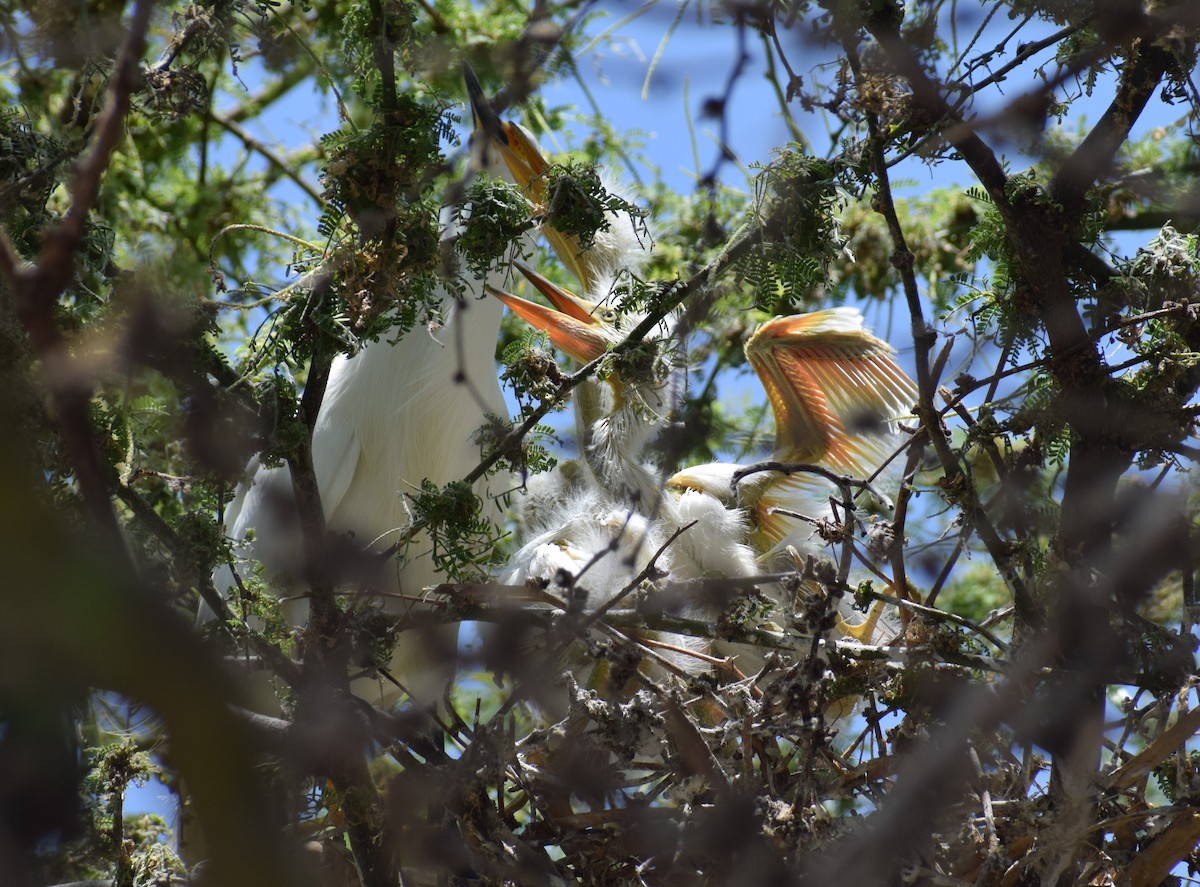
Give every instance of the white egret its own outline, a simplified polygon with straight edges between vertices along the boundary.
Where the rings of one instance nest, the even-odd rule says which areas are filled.
[[[774,462],[816,464],[843,476],[871,478],[903,443],[893,419],[908,412],[917,399],[916,386],[896,363],[892,346],[868,332],[858,309],[842,307],[772,319],[760,325],[745,344],[746,354],[768,396],[775,422]],[[763,472],[741,481],[736,500],[749,511],[754,533],[751,541],[764,560],[779,556],[790,545],[807,551],[812,525],[794,518],[795,513],[821,518],[828,512],[829,482],[811,473]],[[667,479],[668,488],[697,491],[731,502],[733,477],[743,466],[718,462],[686,468]]]
[[[607,606],[646,573],[664,541],[662,523],[648,518],[649,510],[637,508],[640,491],[650,494],[658,484],[648,472],[640,478],[608,468],[610,444],[618,438],[626,442],[622,450],[638,450],[649,436],[650,423],[631,420],[636,410],[631,401],[617,408],[612,399],[616,389],[607,383],[592,383],[583,390],[583,399],[575,401],[584,459],[563,461],[554,470],[529,479],[526,492],[519,504],[521,524],[525,531],[526,543],[516,552],[502,581],[510,586],[530,582],[546,586],[549,592],[562,598],[566,607],[582,615]],[[593,662],[577,655],[568,655],[568,663],[581,684],[601,686],[607,669],[592,670]],[[537,689],[543,711],[563,712],[565,703],[561,695]],[[639,641],[677,646],[687,644],[683,638],[639,632]],[[519,263],[514,263],[538,288],[550,286],[542,277]],[[499,301],[546,310],[492,288]],[[622,418],[630,419],[614,432],[610,426]],[[600,416],[598,423],[588,423],[587,416]],[[559,329],[551,328],[552,340],[559,338]],[[582,360],[590,359],[576,350],[574,356]],[[696,669],[693,661],[680,666]]]
[[[529,584],[542,591],[533,598],[584,621],[620,602],[626,610],[637,599],[641,584],[661,577],[667,570],[667,559],[657,560],[667,542],[664,522],[649,519],[630,505],[617,502],[593,485],[564,484],[569,494],[558,496],[540,516],[525,544],[514,554],[501,581],[508,586]],[[549,641],[554,658],[547,664],[541,656],[547,648],[547,639],[535,634],[526,645],[514,670],[523,676],[536,708],[544,715],[562,716],[566,711],[565,695],[553,686],[565,668],[571,671],[580,685],[599,690],[610,688],[622,694],[627,688],[624,677],[613,686],[613,675],[603,662],[574,648],[560,658],[556,650],[562,650],[575,637],[551,633]],[[676,671],[694,674],[706,669],[706,643],[687,636],[638,628],[626,637],[653,651],[654,662],[667,663]],[[566,632],[579,631],[578,625],[561,627]],[[616,650],[620,659],[628,663],[629,657]],[[662,669],[651,670],[654,677],[662,676]]]
[[[427,479],[440,486],[463,477],[481,461],[480,446],[472,440],[488,414],[506,413],[493,356],[502,310],[494,299],[481,299],[484,285],[500,283],[506,271],[491,271],[482,279],[466,279],[466,291],[460,299],[444,286],[442,298],[443,326],[417,325],[393,342],[383,338],[369,343],[352,356],[335,359],[312,435],[313,465],[328,530],[352,536],[356,545],[377,552],[388,549],[412,523],[408,497]],[[261,562],[266,578],[296,592],[297,598],[285,606],[285,616],[295,626],[306,621],[307,602],[299,573],[305,561],[287,466],[264,468],[255,459],[248,468],[253,480],[240,486],[225,515],[225,531],[248,560]],[[453,673],[457,627],[401,633],[388,671],[422,707],[437,703]],[[529,181],[534,174],[528,160],[541,160],[529,135],[494,115],[473,75],[467,71],[468,88],[477,127],[471,144],[472,167],[512,181]],[[399,616],[421,599],[425,588],[442,580],[430,554],[431,539],[421,532],[386,567],[379,583],[371,589],[388,615]],[[387,706],[400,697],[391,681],[375,679],[373,693],[360,680],[354,690],[375,703]],[[227,597],[235,583],[232,567],[226,565],[214,573],[214,585]],[[500,516],[492,496],[482,480],[474,487],[490,520]],[[454,224],[446,225],[443,240],[457,236]],[[201,622],[212,616],[202,607]]]
[[[569,572],[593,563],[597,551],[582,542],[607,540],[598,523],[598,502],[616,503],[638,518],[638,532],[626,537],[654,551],[677,530],[682,531],[658,563],[674,580],[707,577],[748,577],[792,565],[789,550],[815,551],[815,526],[795,515],[828,518],[831,484],[811,474],[760,473],[744,480],[735,496],[730,485],[740,466],[722,462],[695,466],[664,480],[660,472],[642,462],[642,454],[678,395],[678,374],[661,370],[636,384],[610,371],[603,382],[589,380],[574,395],[587,472],[571,471],[572,484],[561,484],[561,471],[538,486],[537,502],[558,502],[559,510],[540,508],[541,522],[532,522],[534,538],[514,560],[509,581],[529,576],[531,565],[551,563]],[[916,397],[915,387],[894,362],[892,349],[867,331],[857,310],[841,308],[766,321],[749,340],[745,350],[767,393],[776,421],[775,461],[817,463],[839,474],[865,477],[873,474],[901,441],[890,420],[908,411]],[[581,298],[516,262],[519,269],[551,303],[552,309],[489,289],[531,325],[546,331],[557,348],[582,363],[595,359],[641,322],[643,316],[610,308],[615,280],[644,263],[649,238],[630,237],[632,221],[619,214],[609,217],[609,237],[587,252],[578,249],[578,243],[545,226],[542,231],[570,270],[579,278],[589,298]],[[877,612],[858,628],[841,619],[839,628],[864,640],[874,636]],[[526,187],[535,205],[546,201],[541,175]],[[631,554],[624,558],[631,576],[644,561]],[[557,500],[542,487],[557,491]]]
[[[747,341],[744,350],[767,394],[775,421],[775,445],[771,462],[816,465],[839,475],[871,479],[904,444],[893,419],[908,412],[917,399],[916,386],[896,363],[892,347],[869,332],[858,309],[843,307],[784,317],[776,317],[760,325]],[[822,476],[802,471],[791,473],[768,471],[744,477],[734,491],[733,479],[744,466],[716,461],[687,468],[668,478],[667,488],[704,495],[747,511],[751,531],[748,540],[765,569],[802,568],[801,556],[816,552],[823,544],[817,527],[820,522],[835,522],[829,498],[842,499],[835,486]],[[883,617],[883,602],[874,605],[865,620],[850,622],[849,602],[840,602],[836,623],[837,632],[863,642],[874,642],[895,636],[895,624]]]
[[[582,390],[586,400],[575,407],[582,426],[583,461],[562,463],[554,472],[531,479],[525,522],[529,539],[512,560],[505,583],[517,584],[531,580],[574,595],[573,603],[589,613],[604,607],[644,575],[689,578],[705,575],[752,575],[756,569],[753,553],[741,540],[746,534],[744,515],[698,493],[664,494],[660,473],[640,461],[641,454],[678,396],[679,375],[672,367],[660,366],[639,383],[626,382],[614,373]],[[594,359],[642,319],[638,314],[622,315],[556,286],[519,262],[514,264],[556,307],[547,308],[493,288],[489,291],[532,325],[547,331],[555,346],[582,363]],[[639,630],[635,640],[654,650],[658,661],[692,674],[707,670],[706,643],[684,635]],[[580,683],[597,684],[597,677],[582,678],[590,663],[576,657],[570,661]],[[691,601],[680,601],[679,614],[700,619],[708,616]],[[671,541],[670,536],[682,526],[688,529]],[[599,287],[607,278],[597,276]]]
[[[596,348],[587,352],[594,357],[607,346],[624,338],[624,330],[641,318],[632,314],[620,319],[615,312],[599,308],[598,303],[617,299],[644,267],[653,244],[653,237],[641,213],[628,201],[616,195],[619,187],[604,176],[598,178],[607,206],[617,205],[617,209],[604,209],[599,229],[593,232],[585,249],[578,235],[566,234],[545,221],[553,204],[572,204],[572,198],[561,196],[564,190],[574,192],[572,183],[554,179],[551,166],[541,155],[537,146],[526,133],[518,131],[510,138],[521,150],[521,171],[516,173],[517,183],[522,187],[535,211],[543,221],[540,231],[566,268],[579,280],[582,291],[593,296],[597,303],[581,303],[580,311],[602,310],[609,322],[595,329],[602,339]],[[613,413],[610,387],[589,379],[576,389],[574,398],[577,432],[586,453],[594,432],[603,430],[595,421]],[[675,390],[649,390],[652,409],[665,410],[679,391]],[[553,285],[519,263],[515,263],[535,286],[547,294],[554,289]],[[590,217],[599,195],[590,193],[576,202],[588,207],[584,214]],[[627,447],[637,447],[647,442],[622,435]],[[604,471],[605,459],[588,459],[592,468]],[[597,477],[603,487],[610,478]],[[677,382],[677,377],[671,376],[666,381]]]
[[[591,450],[598,475],[613,485],[637,490],[648,513],[666,526],[661,535],[686,527],[664,561],[675,579],[703,576],[743,577],[793,565],[788,549],[815,552],[816,520],[828,517],[831,483],[810,473],[763,472],[744,479],[735,495],[731,482],[742,466],[719,462],[690,467],[662,481],[638,459],[653,413],[642,408],[654,386],[642,386],[631,396],[623,382],[609,375],[612,408],[596,422]],[[866,331],[861,314],[853,308],[838,308],[766,321],[748,340],[745,351],[768,396],[777,426],[773,461],[817,464],[837,473],[868,478],[902,442],[891,420],[907,411],[916,400],[916,387],[895,362],[892,348]],[[500,292],[497,296],[532,325],[547,331],[556,347],[580,361],[592,360],[624,336],[617,314],[575,295],[520,266],[555,307],[549,308]],[[840,630],[860,638],[872,637],[876,622],[871,618],[860,628],[843,621]]]
[[[619,499],[630,499],[649,509],[662,487],[658,477],[639,462],[643,450],[681,396],[682,376],[664,360],[646,367],[647,378],[634,383],[612,373],[603,381],[588,380],[582,392],[576,392],[576,409],[585,459],[601,487]],[[489,286],[487,290],[533,326],[545,330],[556,347],[581,363],[588,363],[625,338],[629,330],[641,322],[642,316],[631,311],[623,314],[599,302],[578,297],[519,262],[513,264],[554,306],[553,310],[516,297]]]
[[[669,494],[664,488],[662,473],[642,461],[642,453],[680,397],[681,375],[676,368],[661,365],[651,368],[647,380],[634,384],[612,373],[589,392],[592,402],[586,412],[595,417],[585,435],[584,457],[600,489],[660,523],[668,534],[681,527],[689,527],[671,546],[663,565],[676,578],[698,578],[705,575],[744,576],[758,572],[753,552],[742,542],[746,534],[745,515],[703,494],[684,490],[682,495]],[[492,293],[533,326],[546,331],[555,347],[584,364],[624,339],[627,332],[641,322],[642,316],[634,312],[620,313],[597,302],[574,295],[518,262],[516,266],[555,307],[548,308],[497,290]]]
[[[639,451],[648,438],[652,423],[633,423],[610,432],[609,428],[633,411],[632,388],[621,387],[631,395],[619,406],[613,402],[615,387],[588,379],[575,394],[577,425],[586,460],[582,463],[564,462],[551,472],[529,479],[528,489],[517,509],[528,540],[511,562],[507,582],[551,577],[558,568],[577,568],[592,560],[589,541],[604,547],[613,542],[613,527],[621,527],[612,549],[625,549],[619,557],[599,558],[591,568],[608,573],[645,564],[639,553],[650,545],[646,521],[626,504],[624,493],[651,489],[658,485],[648,476],[636,483],[617,477],[606,454],[610,440],[620,439],[622,452]],[[608,297],[642,269],[653,241],[643,221],[628,210],[606,211],[603,223],[584,250],[579,239],[544,223],[540,230],[566,267],[580,280],[584,290]],[[513,264],[540,290],[557,303],[568,323],[575,314],[582,337],[595,332],[585,348],[564,349],[584,363],[624,336],[616,312],[603,311],[608,323],[591,327],[587,312],[599,309],[597,305],[576,299],[518,261]],[[527,137],[521,142],[524,177],[518,173],[517,180],[537,212],[546,215],[550,201],[551,166]],[[651,402],[641,405],[660,414],[671,407],[668,384],[646,387]],[[484,288],[502,301],[540,311],[547,310],[504,293],[489,283]],[[549,331],[552,341],[562,349],[559,326],[530,322]],[[594,573],[590,581],[600,585]]]

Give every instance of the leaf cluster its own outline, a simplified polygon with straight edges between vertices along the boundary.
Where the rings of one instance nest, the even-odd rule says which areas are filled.
[[[761,239],[737,265],[738,274],[751,286],[754,306],[771,314],[791,314],[828,283],[833,265],[846,248],[836,212],[844,204],[831,167],[823,161],[806,155],[795,146],[779,153],[775,162],[762,168],[756,180],[756,198],[752,218],[761,233]]]
[[[533,226],[527,201],[515,186],[479,175],[468,188],[462,213],[460,217],[461,232],[455,242],[456,251],[464,256],[467,269],[474,278],[482,279],[489,270],[500,266],[502,260],[512,258],[514,247]]]
[[[431,558],[438,569],[451,581],[469,581],[481,577],[492,559],[495,548],[495,527],[481,514],[482,502],[468,484],[456,481],[440,487],[425,478],[419,491],[411,496],[413,521],[426,529],[432,541]]]
[[[544,175],[545,203],[545,215],[543,223],[575,239],[582,253],[591,248],[597,233],[610,230],[611,218],[628,218],[634,228],[634,237],[649,238],[643,209],[605,188],[595,167],[591,163],[573,163],[551,166]]]
[[[518,340],[510,343],[504,348],[501,358],[501,379],[522,405],[531,405],[556,395],[563,381],[563,375],[555,358],[548,347],[549,343],[545,333],[537,330],[525,329]],[[557,408],[565,408],[565,403]]]

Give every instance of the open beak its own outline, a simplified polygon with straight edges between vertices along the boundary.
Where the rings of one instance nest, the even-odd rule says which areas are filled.
[[[547,211],[546,174],[550,167],[531,135],[521,126],[500,119],[491,106],[474,71],[464,61],[463,72],[472,109],[476,133],[483,133],[486,137],[485,146],[495,146],[515,181],[540,215]],[[560,259],[580,282],[586,292],[594,282],[593,277],[582,257],[582,252],[577,238],[563,233],[549,226],[543,226],[542,233]]]
[[[758,328],[744,349],[769,397],[776,421],[776,458],[799,462],[825,462],[833,468],[858,476],[866,476],[875,470],[891,420],[910,411],[917,398],[916,387],[895,362],[893,348],[864,329],[861,315],[856,310],[841,308],[771,319]]]
[[[530,191],[540,185],[544,193],[543,177],[548,167],[531,136],[519,126],[501,119],[493,109],[477,76],[469,64],[463,61],[463,74],[474,120],[474,134],[481,134],[486,138],[484,152],[491,148],[497,149],[517,185],[524,191]],[[531,193],[531,198],[537,204],[539,195]],[[489,165],[484,162],[480,166],[485,168]]]
[[[603,307],[599,304],[578,296],[552,282],[520,261],[515,261],[514,264],[523,275],[561,312],[584,324],[598,327],[602,324],[601,315]]]
[[[522,263],[514,262],[518,269],[552,304],[553,308],[528,301],[489,286],[486,290],[496,297],[531,325],[546,332],[556,348],[578,361],[586,363],[601,355],[608,347],[611,339],[604,334],[605,325],[599,316],[601,306],[575,295],[551,282]]]

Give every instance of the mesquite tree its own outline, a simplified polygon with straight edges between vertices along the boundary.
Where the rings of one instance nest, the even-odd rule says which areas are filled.
[[[7,883],[363,883],[1157,884],[1200,868],[1200,701],[1194,697],[1196,500],[1191,483],[1200,349],[1195,58],[1200,14],[1187,0],[964,3],[875,0],[647,7],[619,22],[598,4],[310,3],[51,2],[0,9],[0,308],[3,615],[0,619],[0,879]],[[653,376],[667,361],[689,381],[644,457],[661,474],[713,459],[749,464],[769,453],[770,414],[742,347],[759,321],[851,301],[899,348],[919,392],[884,480],[895,501],[870,504],[848,480],[791,575],[678,581],[652,561],[632,588],[590,588],[618,606],[573,608],[570,578],[514,589],[498,581],[527,528],[511,513],[537,478],[581,469],[568,409],[589,379]],[[546,224],[589,243],[611,211],[632,211],[654,234],[648,266],[624,288],[643,320],[603,358],[580,368],[555,359],[547,340],[510,323],[496,347],[517,414],[480,423],[478,467],[450,484],[378,478],[407,499],[409,519],[386,545],[325,529],[311,439],[335,357],[444,323],[438,293],[511,261],[520,236]],[[695,150],[695,189],[681,194],[639,163],[639,140],[621,131],[621,89],[591,89],[591,116],[546,103],[547,83],[590,79],[580,59],[634,34],[657,43],[646,88],[671,102],[694,35],[726,34],[723,92],[687,99],[718,145]],[[550,156],[543,199],[474,174],[464,136],[462,61],[476,69],[502,117],[522,121],[548,147],[569,130],[582,150]],[[290,581],[255,567],[221,524],[252,459],[288,466],[305,542]],[[480,625],[441,707],[379,706],[350,692],[352,676],[385,672],[393,646],[418,632],[467,621]],[[419,592],[425,606],[398,619],[377,601],[362,564],[435,556],[442,584]],[[750,103],[792,136],[772,157],[735,157],[740,112]],[[125,815],[126,788],[153,775],[175,793],[182,816]],[[835,613],[882,603],[889,632],[858,642],[840,637]],[[645,640],[647,628],[743,651],[680,662]],[[255,127],[316,110],[323,133],[281,145]],[[246,701],[246,661],[270,679],[277,702]],[[469,205],[461,237],[447,237],[438,219],[443,206]],[[698,619],[678,602],[692,594],[721,602],[719,619]],[[528,262],[563,280],[562,260],[542,247]],[[479,501],[470,483],[500,477],[498,505]],[[640,181],[635,194],[595,174],[596,164]],[[290,618],[281,599],[310,597],[308,620]],[[228,600],[212,583],[222,564],[238,575]],[[564,709],[534,703],[552,683]],[[196,625],[201,599],[219,618]]]

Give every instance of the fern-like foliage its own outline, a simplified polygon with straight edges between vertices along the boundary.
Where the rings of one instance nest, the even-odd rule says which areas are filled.
[[[826,163],[806,155],[797,145],[781,152],[774,163],[762,168],[755,182],[756,199],[752,211],[752,222],[761,232],[761,238],[737,266],[739,277],[750,286],[755,307],[773,314],[791,313],[810,298],[815,289],[828,283],[832,265],[844,253],[845,243],[835,214],[843,199],[836,185],[833,169]]]
[[[546,334],[538,330],[525,330],[519,339],[507,345],[501,356],[502,368],[501,379],[511,390],[524,411],[539,402],[555,396],[564,378],[551,350]],[[564,409],[566,401],[556,404],[556,409]]]
[[[545,222],[563,233],[577,238],[581,252],[590,249],[598,232],[609,230],[613,218],[631,218],[637,236],[648,238],[649,233],[644,220],[645,212],[634,204],[606,190],[595,167],[585,163],[569,163],[550,167],[545,174]]]
[[[474,276],[481,277],[490,269],[496,267],[501,259],[511,260],[514,245],[520,243],[522,235],[533,227],[527,201],[513,185],[482,175],[476,177],[468,189],[464,208],[460,216],[461,232],[455,243],[456,249],[464,258],[466,266]]]
[[[411,497],[415,520],[424,525],[432,541],[431,557],[438,570],[445,574],[449,582],[476,579],[483,575],[495,552],[494,530],[490,523],[481,516],[482,502],[467,484],[457,480],[441,488],[427,479],[422,481],[421,490]]]

